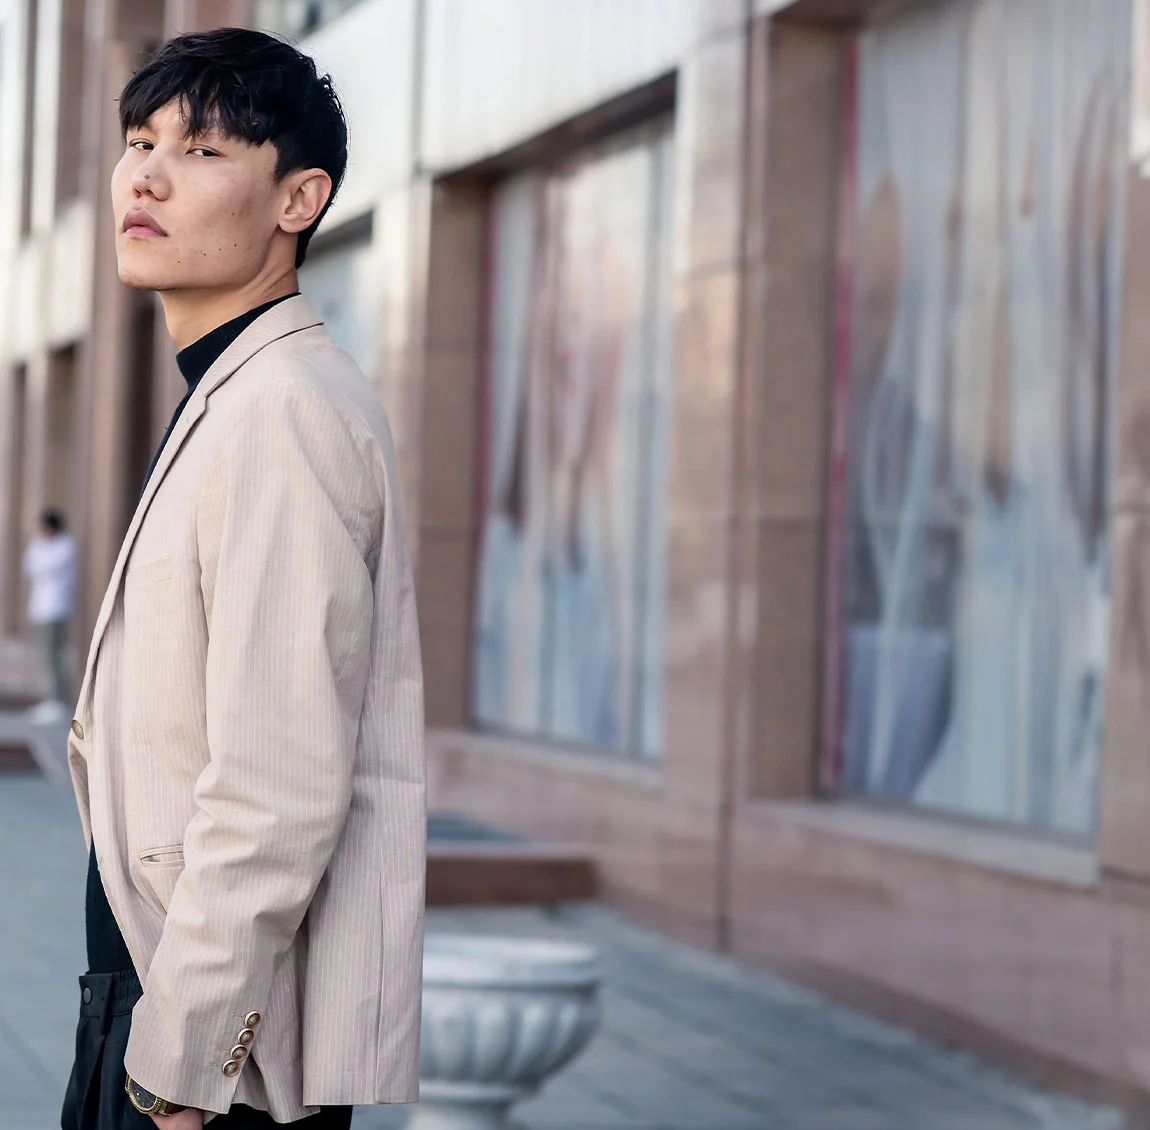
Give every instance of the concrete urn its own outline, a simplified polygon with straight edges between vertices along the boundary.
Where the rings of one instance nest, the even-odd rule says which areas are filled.
[[[583,1049],[600,1024],[598,989],[601,977],[596,950],[581,945],[523,938],[431,934],[425,942],[420,1099],[406,1130],[502,1130],[511,1105],[532,1093]]]

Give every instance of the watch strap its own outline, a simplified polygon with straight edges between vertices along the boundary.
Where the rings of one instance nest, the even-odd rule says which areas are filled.
[[[142,1114],[161,1117],[168,1116],[184,1111],[187,1107],[170,1102],[153,1095],[137,1083],[133,1086],[134,1081],[127,1075],[125,1085],[125,1090],[134,1108]],[[146,1106],[141,1104],[136,1094],[137,1087],[153,1100],[151,1104]]]

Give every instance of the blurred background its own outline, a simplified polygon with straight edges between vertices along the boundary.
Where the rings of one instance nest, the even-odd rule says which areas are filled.
[[[13,711],[46,694],[20,560],[46,506],[66,514],[81,562],[69,660],[73,681],[147,465],[183,385],[155,298],[119,286],[106,184],[121,150],[114,100],[128,76],[169,34],[231,23],[290,36],[332,73],[351,123],[350,173],[301,273],[302,289],[375,386],[392,419],[415,561],[426,663],[429,773],[445,864],[430,884],[437,902],[536,905],[592,897],[613,931],[641,924],[646,943],[714,951],[732,977],[774,976],[942,1043],[971,1049],[1003,1071],[1121,1109],[1131,1128],[1150,1122],[1150,319],[1150,25],[1145,0],[0,0],[0,695]],[[849,1103],[823,1121],[748,1102],[747,1127],[1053,1127],[971,1109],[946,1122],[937,1092],[913,1105],[865,1122]],[[635,1098],[604,1113],[539,1126],[647,1126]],[[852,1063],[827,1002],[823,1064]],[[51,800],[41,814],[75,836],[71,811]],[[1057,1126],[1103,1125],[1082,1105]],[[922,1078],[875,1089],[909,1097]]]

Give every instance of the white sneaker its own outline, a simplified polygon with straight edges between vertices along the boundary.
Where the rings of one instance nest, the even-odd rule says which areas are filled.
[[[33,725],[48,725],[64,720],[68,714],[68,709],[63,703],[56,700],[44,700],[28,710],[25,716],[26,721]]]

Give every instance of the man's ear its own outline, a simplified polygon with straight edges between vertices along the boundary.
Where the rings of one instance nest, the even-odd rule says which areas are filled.
[[[321,214],[331,196],[332,182],[329,174],[320,169],[308,169],[291,174],[286,183],[290,194],[279,222],[280,229],[289,233],[300,233],[309,228]]]

